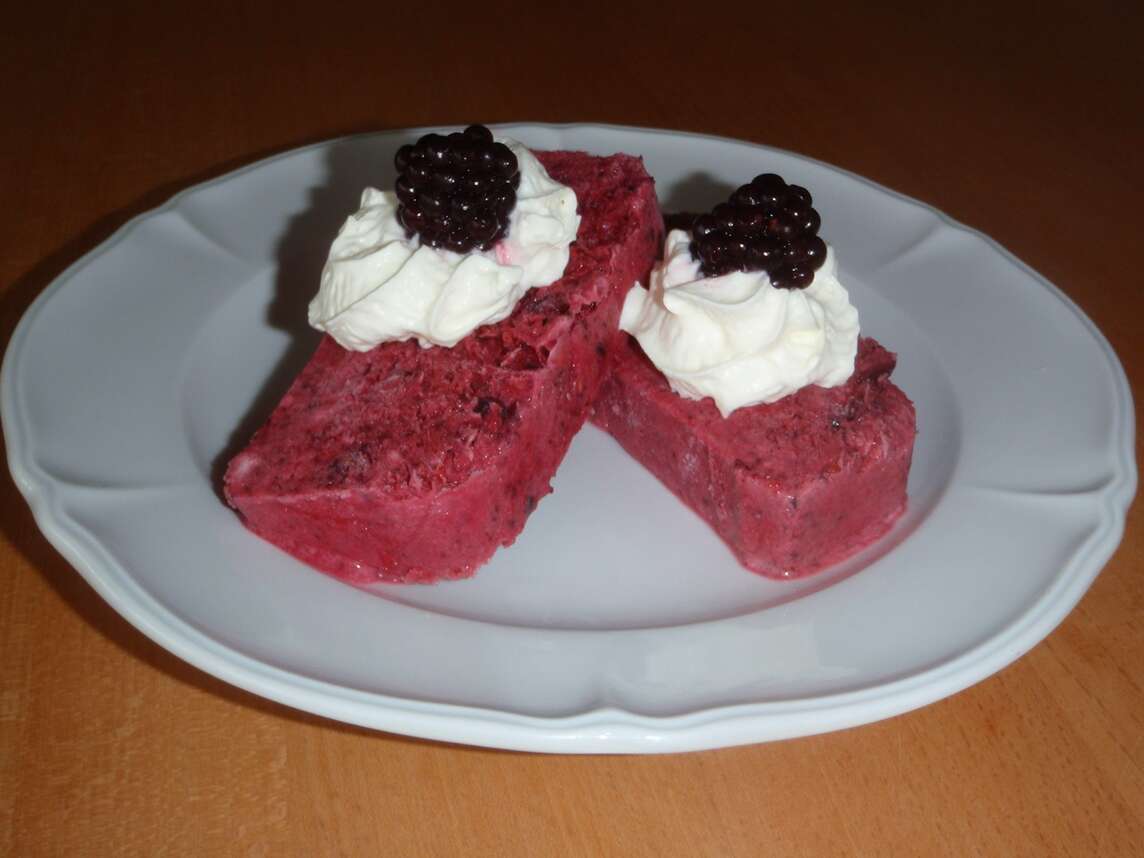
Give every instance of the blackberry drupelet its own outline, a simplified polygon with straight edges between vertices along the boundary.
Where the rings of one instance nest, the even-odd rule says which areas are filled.
[[[712,211],[695,219],[692,225],[691,253],[700,263],[700,270],[707,278],[737,271],[766,271],[775,287],[791,289],[807,287],[825,260],[826,244],[817,234],[821,221],[819,214],[811,207],[812,197],[804,187],[788,184],[777,174],[762,174],[736,190],[726,202],[716,205]]]
[[[423,135],[416,143],[403,145],[394,156],[398,174],[395,190],[399,201],[397,216],[408,237],[418,234],[423,244],[462,253],[476,249],[489,250],[507,233],[510,214],[515,204],[520,175],[517,159],[509,147],[494,140],[491,131],[483,125],[471,125],[462,132]]]

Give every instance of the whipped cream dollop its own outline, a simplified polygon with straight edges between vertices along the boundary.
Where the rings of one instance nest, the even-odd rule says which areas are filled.
[[[462,254],[421,245],[418,236],[407,238],[397,218],[398,200],[393,192],[365,188],[359,210],[348,218],[333,242],[321,278],[320,290],[308,307],[308,324],[331,335],[342,347],[364,352],[382,343],[416,338],[422,347],[454,345],[478,327],[505,319],[528,289],[549,285],[562,277],[580,222],[574,190],[553,180],[528,149],[512,139],[503,139],[517,158],[521,178],[506,237],[491,250]]]
[[[648,290],[636,285],[626,296],[619,327],[633,335],[676,393],[690,399],[712,398],[724,417],[741,407],[774,402],[812,383],[829,388],[844,383],[853,373],[859,329],[858,314],[837,276],[834,252],[829,247],[824,263],[805,289],[776,289],[765,272],[736,272],[704,279],[689,249],[690,234],[674,229],[666,239],[664,259],[651,272]]]

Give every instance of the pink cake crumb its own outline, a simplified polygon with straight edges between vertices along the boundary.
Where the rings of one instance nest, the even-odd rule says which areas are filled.
[[[364,353],[347,351],[327,337],[251,443],[230,462],[225,479],[225,495],[252,531],[316,568],[358,585],[377,581],[425,582],[469,576],[501,546],[512,544],[544,494],[576,431],[581,427],[602,381],[624,294],[635,281],[645,279],[662,239],[662,224],[651,180],[639,159],[623,155],[599,157],[573,152],[537,152],[552,177],[576,191],[581,223],[564,276],[551,286],[531,290],[506,321],[480,328],[453,348],[422,349],[412,342],[384,344]]]
[[[835,388],[809,386],[775,403],[739,409],[724,419],[710,399],[695,401],[678,396],[632,338],[620,332],[613,354],[613,364],[595,405],[592,420],[615,437],[625,449],[716,530],[746,568],[772,578],[792,578],[808,575],[851,556],[883,535],[906,509],[906,485],[916,431],[914,404],[889,379],[897,358],[872,339],[860,339],[855,371],[847,383]]]

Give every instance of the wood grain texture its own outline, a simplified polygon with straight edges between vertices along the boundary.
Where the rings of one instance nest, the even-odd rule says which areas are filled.
[[[1110,338],[1141,397],[1144,300],[1138,266],[1144,112],[1138,91],[1142,20],[1139,3],[1015,2],[987,12],[943,3],[879,7],[649,3],[566,9],[549,3],[497,14],[373,3],[236,2],[223,4],[24,4],[7,12],[0,36],[0,93],[6,114],[0,140],[0,335],[5,343],[20,314],[54,276],[135,214],[159,204],[173,192],[267,154],[348,132],[475,120],[601,121],[702,131],[764,142],[832,162],[925,201],[995,238],[1069,294]],[[1077,609],[1052,636],[1009,669],[948,700],[881,724],[790,742],[658,758],[561,758],[463,748],[362,731],[292,711],[223,685],[158,649],[110,610],[40,536],[7,474],[0,489],[0,855],[610,855],[1107,856],[1144,854],[1144,529],[1138,504],[1131,509],[1124,543]]]

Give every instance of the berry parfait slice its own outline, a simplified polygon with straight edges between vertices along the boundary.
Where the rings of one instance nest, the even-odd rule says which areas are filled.
[[[472,576],[499,548],[513,543],[544,496],[602,381],[607,364],[606,343],[616,329],[624,293],[635,280],[645,279],[663,235],[653,182],[635,156],[532,150],[509,137],[499,141],[482,125],[459,132],[425,135],[394,155],[399,175],[393,191],[369,187],[333,242],[308,317],[312,326],[328,334],[265,424],[230,462],[225,476],[225,495],[250,530],[315,568],[354,584],[426,583]]]
[[[626,297],[611,372],[596,403],[593,419],[715,529],[747,569],[772,578],[793,578],[811,574],[843,560],[875,541],[903,514],[916,427],[914,405],[889,379],[897,358],[872,339],[859,336],[858,314],[838,277],[834,253],[817,233],[822,222],[808,190],[767,172],[752,179],[707,213],[669,215],[663,259],[652,271],[648,289],[633,288]]]

